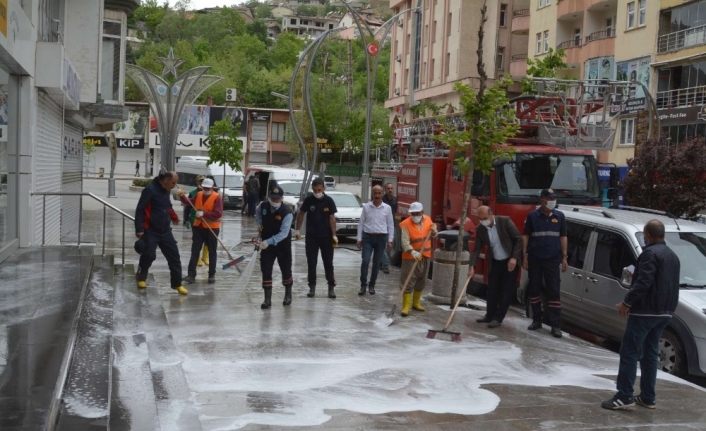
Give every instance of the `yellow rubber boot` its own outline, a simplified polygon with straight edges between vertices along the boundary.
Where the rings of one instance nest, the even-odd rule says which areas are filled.
[[[183,286],[184,285],[178,285],[175,290],[181,295],[185,295],[184,296],[188,294],[188,289]]]
[[[423,312],[425,311],[425,309],[422,304],[421,299],[422,295],[422,291],[420,290],[414,290],[413,295],[413,303],[412,308],[415,310]]]
[[[403,305],[400,313],[402,317],[405,317],[409,315],[410,310],[412,303],[412,294],[410,293],[405,292],[403,296]]]
[[[209,254],[208,247],[204,245],[202,249],[201,256],[201,260],[205,266],[208,266],[209,264]]]
[[[147,285],[146,281],[142,280],[138,280],[137,283],[137,288],[139,289],[143,289],[147,288]]]

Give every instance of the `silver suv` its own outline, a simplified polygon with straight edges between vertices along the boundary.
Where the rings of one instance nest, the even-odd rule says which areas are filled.
[[[676,219],[644,210],[611,209],[595,207],[563,206],[559,208],[566,216],[568,235],[568,257],[569,269],[561,274],[562,320],[573,325],[615,341],[621,341],[626,322],[616,311],[616,304],[622,301],[629,287],[630,271],[635,265],[644,245],[642,230],[648,220],[657,219],[664,223],[666,228],[666,243],[678,256],[681,263],[679,304],[668,328],[664,331],[660,344],[661,370],[678,375],[706,375],[706,225],[681,219]],[[522,298],[524,293],[521,288],[517,298]]]

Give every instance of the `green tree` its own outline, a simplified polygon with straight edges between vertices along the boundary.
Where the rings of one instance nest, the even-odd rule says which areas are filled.
[[[487,76],[483,59],[484,26],[487,20],[487,6],[484,1],[481,11],[481,23],[478,31],[477,60],[477,69],[479,76],[479,88],[477,92],[466,84],[456,83],[455,90],[460,94],[460,103],[467,126],[465,130],[459,131],[453,127],[447,127],[442,140],[454,150],[456,157],[454,163],[464,177],[465,185],[461,215],[459,219],[459,238],[463,238],[465,222],[473,184],[471,174],[478,171],[486,175],[492,171],[494,160],[509,156],[510,150],[505,145],[508,139],[516,135],[518,129],[514,112],[507,98],[507,86],[511,84],[510,80],[499,80],[492,87],[487,87]],[[457,241],[456,260],[451,292],[452,303],[456,298],[458,275],[460,274],[461,256],[463,249],[463,241]]]
[[[564,60],[565,56],[565,53],[563,49],[556,49],[550,48],[547,54],[536,60],[530,59],[527,60],[528,67],[527,72],[527,76],[523,81],[522,86],[523,92],[529,93],[535,89],[531,78],[555,78],[558,70],[568,67]]]
[[[221,166],[229,165],[233,170],[240,171],[241,167],[240,163],[243,159],[242,150],[242,142],[238,139],[238,134],[239,124],[233,124],[230,120],[224,119],[215,122],[210,128],[208,137],[209,147],[208,151],[209,159],[208,164],[215,163]],[[222,184],[225,186],[225,168],[224,171],[224,176]]]

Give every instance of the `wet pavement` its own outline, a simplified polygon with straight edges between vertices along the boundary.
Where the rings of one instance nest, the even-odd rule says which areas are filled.
[[[338,299],[327,299],[321,261],[318,268],[320,289],[315,298],[307,298],[306,266],[303,240],[293,243],[294,296],[292,306],[282,307],[283,290],[279,270],[275,269],[273,307],[261,311],[262,293],[257,259],[240,264],[245,276],[234,269],[219,270],[226,257],[220,250],[216,284],[206,284],[206,268],[198,268],[197,282],[189,287],[189,296],[181,297],[169,288],[169,270],[159,252],[145,292],[137,292],[132,275],[137,256],[129,249],[125,270],[117,271],[113,283],[112,357],[109,416],[111,430],[222,430],[245,429],[399,430],[408,429],[441,430],[476,429],[513,430],[625,429],[636,430],[706,430],[706,391],[667,374],[659,373],[657,411],[636,407],[630,412],[611,412],[601,409],[599,403],[613,394],[618,355],[568,335],[561,339],[552,338],[547,330],[527,332],[527,320],[512,310],[501,327],[493,330],[474,322],[483,312],[461,308],[451,329],[462,332],[461,343],[425,338],[428,329],[440,329],[448,315],[448,308],[427,304],[427,313],[416,312],[388,327],[375,324],[398,298],[399,272],[394,267],[389,275],[380,273],[375,296],[357,296],[360,255],[350,240],[336,250],[334,260]],[[255,234],[255,220],[241,217],[239,212],[226,211],[223,240],[235,255],[252,254],[246,240]],[[175,229],[185,273],[191,234],[181,226]],[[97,417],[105,413],[103,406],[78,402],[85,417]],[[109,251],[119,244],[120,224],[110,221]],[[99,231],[101,211],[92,210],[86,218],[91,232]]]

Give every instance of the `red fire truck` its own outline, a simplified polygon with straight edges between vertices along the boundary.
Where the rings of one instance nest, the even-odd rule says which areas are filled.
[[[475,209],[482,204],[489,205],[496,214],[510,216],[518,228],[522,228],[526,215],[537,206],[540,189],[551,187],[556,191],[559,204],[599,205],[601,201],[594,150],[611,148],[614,134],[611,124],[619,107],[632,85],[626,82],[578,81],[539,79],[535,81],[536,94],[522,96],[512,100],[520,128],[518,135],[507,143],[514,151],[509,159],[496,161],[493,171],[488,176],[476,171],[471,177],[473,184],[468,214],[475,227]],[[373,164],[372,184],[391,183],[396,187],[399,204],[398,214],[405,218],[409,204],[415,201],[423,202],[426,213],[443,227],[453,225],[460,217],[466,178],[462,176],[454,165],[455,154],[436,139],[442,129],[439,119],[416,119],[412,124],[397,127],[393,153],[396,159],[391,162]],[[460,128],[465,126],[462,118],[457,115],[444,119]]]

